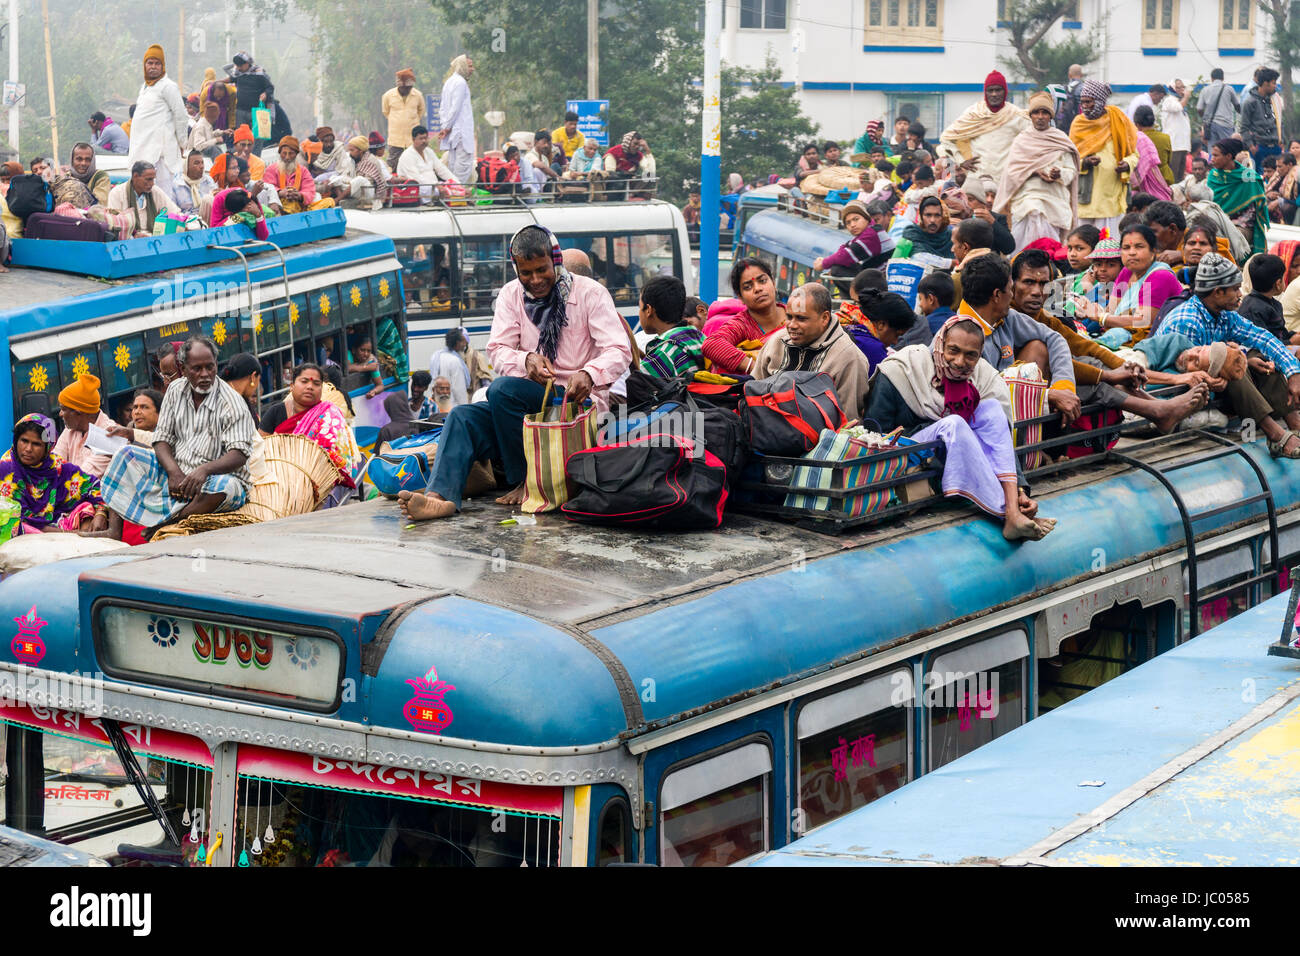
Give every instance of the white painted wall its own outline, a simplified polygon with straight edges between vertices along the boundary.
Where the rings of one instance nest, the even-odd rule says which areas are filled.
[[[938,0],[942,12],[943,52],[863,52],[867,0],[787,0],[785,30],[738,29],[740,0],[726,0],[723,61],[744,66],[761,66],[770,48],[781,68],[783,79],[800,83],[804,111],[820,126],[822,138],[846,140],[860,136],[868,119],[886,119],[887,128],[900,97],[906,90],[922,91],[922,119],[933,139],[937,136],[936,121],[945,126],[978,97],[985,76],[1003,60],[1014,56],[1005,30],[995,30],[997,0]],[[1087,68],[1087,76],[1105,79],[1117,90],[1111,102],[1120,106],[1155,82],[1169,82],[1176,76],[1190,82],[1209,79],[1210,70],[1218,66],[1238,89],[1249,82],[1256,67],[1268,61],[1266,19],[1256,8],[1254,55],[1220,55],[1220,0],[1178,0],[1178,51],[1172,56],[1142,52],[1142,0],[1079,0],[1079,12],[1083,33],[1107,15],[1102,57]],[[1048,35],[1054,39],[1068,32],[1058,23]],[[1028,92],[1015,92],[1014,98],[1023,104]],[[797,56],[791,50],[798,39],[803,49]],[[818,88],[820,84],[837,84],[839,89]]]

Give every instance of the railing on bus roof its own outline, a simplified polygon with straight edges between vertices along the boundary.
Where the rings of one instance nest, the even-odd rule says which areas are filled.
[[[531,192],[521,183],[502,184],[504,191],[492,192],[474,185],[466,196],[423,195],[424,191],[439,192],[438,186],[418,185],[419,198],[413,201],[395,201],[390,192],[390,198],[382,202],[382,208],[416,210],[440,209],[451,212],[506,210],[525,211],[538,205],[549,206],[564,203],[580,203],[584,204],[642,202],[657,199],[658,179],[607,179],[603,180],[565,180],[549,181],[541,192]],[[412,189],[417,189],[417,184],[406,184]]]

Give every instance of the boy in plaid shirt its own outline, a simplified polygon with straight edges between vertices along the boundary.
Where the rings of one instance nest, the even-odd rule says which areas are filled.
[[[681,280],[672,276],[657,276],[646,283],[642,290],[639,312],[641,326],[647,332],[656,336],[647,346],[641,368],[645,373],[663,379],[670,379],[705,367],[702,351],[704,334],[688,322],[684,314],[686,299],[685,287]]]

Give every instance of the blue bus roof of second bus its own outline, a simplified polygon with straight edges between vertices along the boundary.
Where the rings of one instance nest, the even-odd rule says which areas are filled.
[[[850,538],[832,538],[778,523],[736,516],[717,532],[660,535],[576,525],[552,514],[533,527],[500,526],[501,510],[473,506],[454,520],[408,527],[395,504],[378,501],[282,520],[272,529],[254,525],[204,534],[204,574],[192,573],[191,539],[145,545],[128,553],[35,568],[0,583],[0,619],[27,613],[34,593],[42,596],[39,612],[50,621],[44,666],[57,671],[89,668],[96,659],[89,608],[96,599],[148,602],[266,622],[311,623],[343,636],[349,673],[364,692],[339,708],[338,718],[406,729],[401,707],[411,694],[406,682],[432,667],[457,690],[446,697],[456,714],[449,736],[511,745],[542,746],[592,745],[648,730],[814,675],[993,608],[1008,607],[1068,582],[1096,576],[1093,554],[1101,547],[1112,569],[1181,546],[1182,526],[1172,499],[1146,474],[1115,467],[1078,476],[1043,506],[1060,524],[1043,542],[1019,545],[1005,541],[996,522],[955,509]],[[1232,455],[1185,468],[1172,477],[1184,496],[1205,502],[1241,495],[1257,481],[1244,462]],[[1281,501],[1300,500],[1300,471],[1270,459],[1260,445],[1247,445]],[[1259,502],[1215,516],[1216,529],[1264,513]],[[655,681],[655,693],[641,700],[645,680]]]
[[[1290,594],[1281,594],[1037,719],[770,854],[754,865],[774,866],[1010,863],[1034,865],[1300,865],[1300,847],[1296,795],[1300,788],[1300,661],[1267,655],[1268,644],[1277,642]]]
[[[801,263],[810,264],[817,258],[830,255],[851,238],[848,232],[817,221],[775,209],[765,209],[754,214],[745,224],[742,240],[745,244],[758,246],[764,250]]]

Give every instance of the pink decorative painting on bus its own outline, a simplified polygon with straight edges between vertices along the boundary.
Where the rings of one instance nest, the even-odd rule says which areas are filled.
[[[33,666],[39,663],[45,655],[46,648],[39,634],[41,628],[49,622],[39,618],[34,604],[29,612],[14,619],[19,629],[11,644],[11,650],[18,661],[24,665]]]
[[[429,733],[440,733],[453,722],[453,713],[443,699],[444,694],[456,687],[438,679],[436,668],[431,667],[424,677],[409,679],[405,681],[414,689],[414,696],[404,704],[403,713],[409,723],[417,730]]]

